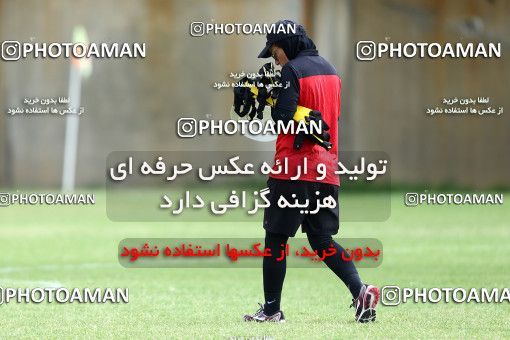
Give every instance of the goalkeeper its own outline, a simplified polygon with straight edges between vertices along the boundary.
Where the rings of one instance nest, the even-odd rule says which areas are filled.
[[[271,249],[272,256],[263,258],[263,281],[265,302],[254,315],[245,315],[244,321],[273,322],[283,322],[285,319],[280,307],[281,294],[286,271],[286,260],[276,261],[290,237],[294,237],[300,226],[307,236],[312,248],[320,253],[331,246],[336,247],[336,254],[323,260],[326,264],[340,279],[347,287],[352,295],[356,321],[361,322],[373,321],[375,317],[375,309],[379,296],[378,288],[361,282],[359,275],[352,261],[345,261],[340,257],[343,249],[339,244],[333,241],[332,236],[339,232],[338,191],[339,179],[335,172],[338,168],[338,148],[337,144],[341,81],[332,65],[319,55],[314,43],[307,35],[303,27],[289,20],[284,20],[276,23],[275,33],[268,34],[266,46],[259,55],[259,58],[273,57],[278,65],[282,65],[281,82],[286,86],[279,91],[276,105],[271,109],[272,120],[288,122],[292,120],[298,105],[320,112],[320,118],[329,126],[330,149],[323,147],[306,137],[297,148],[294,134],[279,134],[276,143],[275,163],[282,163],[287,159],[289,172],[285,174],[271,175],[268,181],[270,206],[264,211],[265,247]],[[336,208],[321,207],[316,214],[304,214],[297,208],[278,208],[277,201],[282,196],[294,200],[316,202],[330,195],[337,201]],[[301,172],[300,180],[290,180],[296,175],[298,165],[302,167],[305,156],[307,160],[307,173]],[[318,180],[317,165],[321,163],[326,165],[327,174],[322,180]],[[281,24],[285,28],[292,24],[295,29],[281,34]],[[317,206],[311,203],[308,210],[314,210]],[[314,119],[315,115],[310,115],[310,119]]]

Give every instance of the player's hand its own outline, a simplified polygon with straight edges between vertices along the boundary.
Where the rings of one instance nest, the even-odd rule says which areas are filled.
[[[311,110],[313,111],[310,111],[309,115],[305,117],[305,121],[308,123],[311,123],[309,122],[313,121],[319,126],[322,128],[322,132],[330,130],[328,125],[324,120],[320,111],[315,110]]]
[[[234,112],[241,117],[245,117],[248,113],[251,116],[255,114],[256,110],[255,103],[256,101],[252,92],[251,91],[250,87],[246,86],[247,87],[234,87]],[[241,79],[240,84],[248,84],[252,85],[252,83],[249,79],[245,77],[245,78]]]

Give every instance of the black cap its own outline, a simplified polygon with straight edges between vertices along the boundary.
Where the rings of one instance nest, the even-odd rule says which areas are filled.
[[[270,48],[272,45],[274,43],[289,37],[295,36],[306,35],[306,32],[303,26],[291,20],[281,20],[276,22],[272,28],[272,31],[265,36],[267,40],[266,45],[263,50],[259,53],[258,58],[267,58],[271,56],[270,52]]]

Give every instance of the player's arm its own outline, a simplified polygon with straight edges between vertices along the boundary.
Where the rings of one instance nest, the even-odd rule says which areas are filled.
[[[321,134],[306,134],[302,133],[297,135],[294,146],[297,150],[302,147],[305,137],[329,151],[333,145],[329,141],[329,134],[326,132],[329,128],[322,118],[321,113],[301,106],[297,105],[300,91],[298,78],[294,70],[290,66],[286,65],[282,68],[282,72],[280,80],[283,88],[273,88],[272,91],[268,91],[264,88],[259,88],[247,79],[241,80],[250,87],[240,87],[234,89],[234,110],[239,116],[243,117],[248,114],[251,121],[257,112],[261,113],[265,105],[271,106],[271,114],[274,121],[283,121],[286,125],[290,120],[308,122],[313,121],[317,123],[321,122],[323,130]],[[272,79],[263,79],[263,83],[271,83]],[[263,66],[263,68],[272,67],[270,63]],[[256,103],[260,104],[258,109]],[[260,73],[264,73],[262,68]]]
[[[281,76],[281,83],[283,87],[278,90],[277,100],[275,105],[271,109],[271,115],[274,121],[282,121],[286,124],[293,119],[298,107],[299,94],[300,90],[297,76],[294,70],[288,65],[282,67]]]

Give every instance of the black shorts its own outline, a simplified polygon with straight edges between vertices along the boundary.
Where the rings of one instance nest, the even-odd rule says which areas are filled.
[[[338,233],[339,227],[338,186],[330,184],[318,182],[284,180],[269,178],[267,184],[270,191],[267,197],[272,205],[264,210],[264,229],[270,232],[282,234],[291,237],[295,235],[300,226],[302,226],[302,232],[318,235],[334,235]],[[321,207],[317,213],[313,214],[304,214],[302,208],[280,208],[278,205],[278,200],[282,194],[288,202],[294,202],[296,198],[299,202],[303,202],[309,198],[310,205],[306,210],[312,211],[316,209],[317,205],[317,199],[321,200],[330,194],[336,202],[335,208],[327,208]]]

